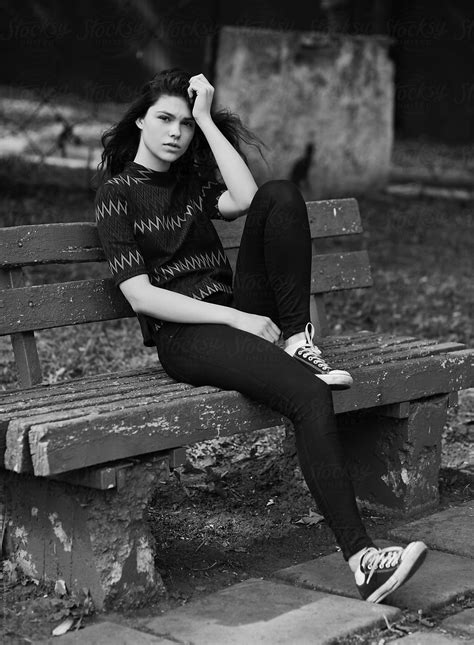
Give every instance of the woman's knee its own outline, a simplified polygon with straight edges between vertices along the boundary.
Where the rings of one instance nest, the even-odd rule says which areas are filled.
[[[284,413],[294,422],[299,423],[303,421],[312,420],[315,424],[326,423],[330,421],[334,414],[333,402],[331,389],[326,383],[314,376],[309,374],[311,382],[303,383],[299,380],[299,386],[288,393],[287,400],[288,410]]]
[[[280,203],[285,203],[304,202],[302,195],[297,186],[291,181],[284,179],[277,180],[270,180],[261,185],[256,194],[265,197],[269,197]]]
[[[315,383],[312,389],[313,395],[312,397],[306,397],[302,403],[300,409],[306,416],[311,415],[318,417],[328,414],[333,414],[334,410],[333,406],[332,391],[329,385],[316,377],[314,377]]]

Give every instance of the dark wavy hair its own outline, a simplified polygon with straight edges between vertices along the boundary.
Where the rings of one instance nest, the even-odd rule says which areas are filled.
[[[163,95],[182,97],[193,111],[194,99],[190,99],[187,91],[191,75],[178,67],[159,72],[143,86],[140,94],[130,106],[120,121],[102,134],[101,139],[103,150],[98,168],[98,180],[104,180],[121,172],[127,163],[134,159],[139,143],[141,131],[136,124],[137,119],[145,116],[148,109]],[[196,127],[192,141],[185,154],[172,164],[172,170],[180,177],[189,177],[198,176],[204,179],[216,178],[218,171],[217,164],[207,141],[200,128]],[[211,117],[218,128],[247,162],[246,157],[241,148],[242,143],[255,147],[263,158],[261,148],[266,146],[257,136],[244,126],[239,117],[227,109],[216,109],[211,106]]]

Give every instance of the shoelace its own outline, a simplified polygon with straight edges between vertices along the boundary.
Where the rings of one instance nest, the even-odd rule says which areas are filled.
[[[313,325],[310,321],[306,324],[305,331],[305,336],[306,346],[311,347],[318,355],[321,354],[321,353],[318,347],[314,345],[313,341],[315,330]]]
[[[330,368],[326,362],[321,358],[317,355],[315,355],[314,351],[311,347],[311,349],[302,349],[301,352],[302,357],[307,359],[322,369],[326,371],[330,371]]]
[[[308,322],[305,329],[305,347],[301,351],[302,357],[310,360],[323,370],[328,371],[331,369],[321,356],[321,350],[313,343],[313,339],[315,331],[312,323]]]
[[[368,583],[377,569],[389,568],[397,564],[404,549],[400,547],[388,547],[386,548],[377,550],[371,549],[362,557],[361,564],[370,571],[366,582]]]

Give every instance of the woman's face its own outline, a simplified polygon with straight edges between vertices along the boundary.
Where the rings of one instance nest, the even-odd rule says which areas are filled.
[[[140,142],[135,161],[155,170],[162,171],[168,170],[171,164],[182,156],[188,148],[193,137],[196,125],[188,104],[182,97],[163,95],[149,108],[143,118],[137,119],[136,124],[141,130]]]

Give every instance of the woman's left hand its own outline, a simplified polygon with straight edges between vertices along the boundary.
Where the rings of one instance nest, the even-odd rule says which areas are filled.
[[[191,99],[195,96],[195,102],[192,110],[192,114],[197,123],[204,118],[209,118],[214,92],[214,88],[202,73],[198,75],[194,76],[189,80],[188,94]]]

